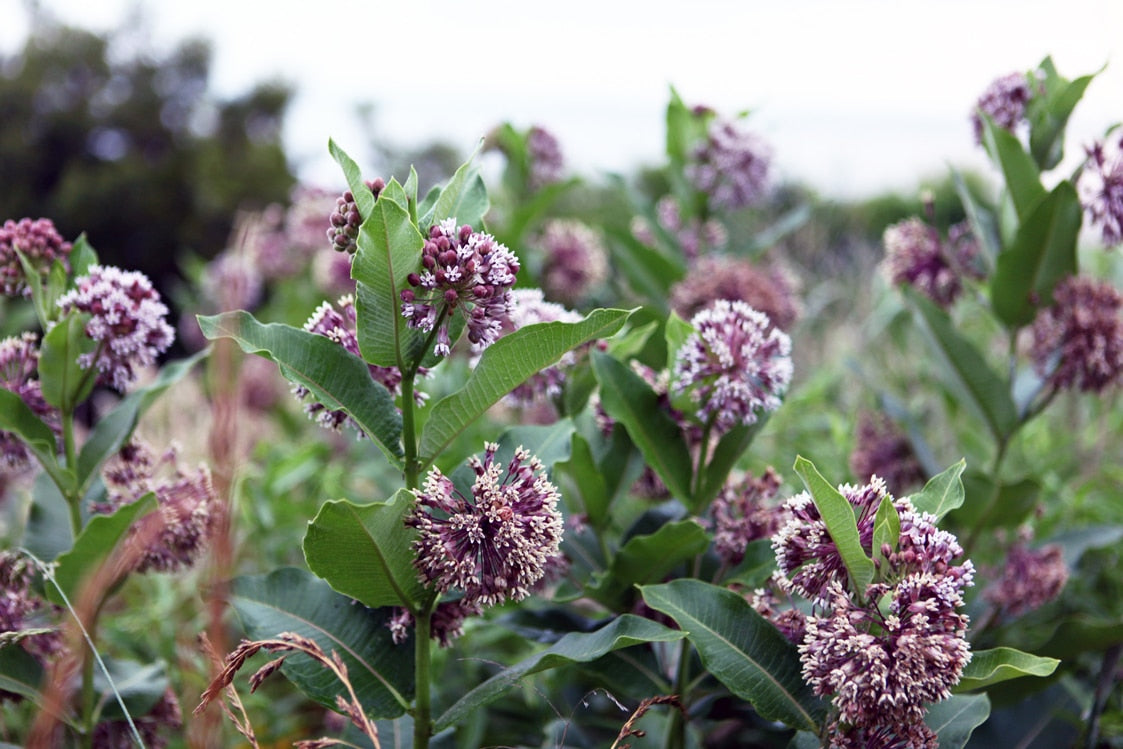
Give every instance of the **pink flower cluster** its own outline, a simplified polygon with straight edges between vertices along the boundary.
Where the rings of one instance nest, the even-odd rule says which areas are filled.
[[[1030,84],[1030,78],[1024,73],[1015,72],[1000,77],[991,82],[978,99],[971,117],[976,142],[982,144],[984,129],[982,114],[989,116],[997,126],[1012,132],[1025,120],[1027,104],[1034,94],[1034,90]]]
[[[859,417],[854,448],[848,460],[852,474],[860,480],[866,480],[875,475],[881,477],[888,485],[900,490],[920,485],[925,481],[925,473],[907,437],[888,416],[878,413],[862,412]]]
[[[771,537],[779,528],[783,516],[778,506],[770,503],[781,485],[781,478],[770,465],[759,478],[749,473],[737,480],[729,481],[715,499],[712,508],[715,523],[714,540],[715,551],[725,564],[733,566],[743,561],[746,545],[754,540]]]
[[[950,228],[946,242],[937,230],[919,218],[914,217],[886,228],[883,237],[886,255],[882,269],[890,284],[909,284],[943,308],[951,306],[961,294],[963,278],[983,278],[983,271],[978,267],[979,249],[966,224],[958,224]]]
[[[1077,188],[1082,204],[1091,224],[1099,228],[1104,245],[1113,246],[1123,243],[1123,135],[1116,134],[1108,140],[1095,142],[1087,151],[1087,159],[1077,181]]]
[[[709,255],[698,258],[685,277],[671,288],[669,302],[672,309],[681,316],[688,319],[717,299],[740,301],[767,315],[772,324],[786,331],[797,321],[801,312],[801,304],[797,294],[797,282],[779,267],[759,267],[747,259],[718,255]]]
[[[73,245],[63,239],[50,219],[44,218],[37,219],[23,218],[18,221],[6,220],[0,230],[0,294],[7,296],[30,296],[31,290],[27,283],[23,266],[15,250],[19,251],[40,276],[45,277],[56,259],[61,261],[69,273],[69,256]]]
[[[590,227],[580,221],[568,219],[553,219],[546,222],[535,242],[543,256],[540,278],[542,290],[547,298],[566,304],[575,304],[606,279],[608,272],[607,253],[600,235]]]
[[[767,186],[771,162],[771,149],[759,136],[746,130],[736,121],[715,120],[710,125],[706,139],[697,145],[691,153],[691,159],[686,168],[686,175],[698,190],[707,194],[712,205],[732,210],[754,205],[763,198]]]
[[[1053,290],[1053,304],[1040,310],[1032,326],[1033,338],[1031,353],[1037,372],[1056,389],[1076,388],[1082,391],[1099,393],[1123,379],[1123,319],[1119,313],[1123,308],[1123,295],[1110,283],[1095,278],[1075,276],[1059,282]]]
[[[18,395],[36,416],[45,421],[58,435],[61,431],[58,412],[45,401],[37,375],[39,352],[34,334],[27,332],[18,337],[10,337],[0,341],[0,386]],[[12,476],[22,473],[31,467],[31,455],[22,440],[8,432],[0,431],[0,476]]]

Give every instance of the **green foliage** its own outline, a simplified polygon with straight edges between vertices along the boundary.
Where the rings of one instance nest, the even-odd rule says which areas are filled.
[[[813,463],[801,456],[796,459],[794,469],[801,478],[812,498],[845,564],[853,591],[862,597],[867,586],[873,581],[875,566],[861,545],[853,505],[817,471]]]

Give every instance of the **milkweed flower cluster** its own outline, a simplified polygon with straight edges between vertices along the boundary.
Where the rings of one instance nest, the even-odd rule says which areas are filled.
[[[476,476],[468,496],[464,496],[438,468],[432,468],[420,490],[414,490],[416,502],[405,523],[419,532],[413,546],[416,553],[415,564],[423,583],[444,594],[458,588],[466,605],[492,606],[507,600],[517,601],[528,597],[561,554],[559,547],[563,531],[563,519],[557,507],[559,493],[548,479],[542,462],[520,446],[506,466],[494,461],[498,444],[487,443],[483,459],[473,455],[468,462]]]
[[[58,435],[61,430],[58,413],[43,397],[39,380],[35,378],[37,373],[39,354],[35,333],[26,332],[18,336],[0,340],[0,386],[18,395],[33,413],[48,424]],[[0,431],[0,475],[13,475],[21,473],[31,467],[31,455],[22,440],[8,432]]]
[[[797,282],[779,267],[761,268],[747,259],[718,255],[708,255],[698,259],[684,278],[671,288],[669,299],[670,307],[683,318],[688,319],[717,299],[740,301],[767,315],[772,324],[786,331],[797,321],[802,310],[797,294]]]
[[[192,566],[203,552],[217,524],[221,510],[209,471],[204,464],[192,472],[181,469],[174,447],[159,456],[145,443],[134,439],[105,463],[102,473],[107,490],[106,500],[93,504],[92,509],[97,513],[111,514],[121,507],[137,501],[150,491],[156,495],[157,511],[133,527],[131,535],[145,546],[136,567],[137,571],[175,572]]]
[[[18,221],[6,220],[0,230],[0,294],[7,296],[30,296],[31,290],[25,277],[25,272],[16,250],[18,250],[41,277],[46,277],[55,260],[60,260],[69,273],[69,257],[73,244],[64,240],[51,220],[46,218],[33,219],[23,218]]]
[[[86,335],[99,343],[95,351],[79,356],[79,364],[86,369],[95,365],[99,373],[98,381],[124,393],[137,380],[137,369],[153,365],[174,340],[174,331],[166,321],[168,310],[146,275],[135,271],[125,271],[113,266],[91,265],[87,274],[76,279],[74,288],[57,301],[64,315],[74,310],[92,315],[85,328]]]
[[[1064,560],[1063,546],[1056,544],[1049,544],[1033,550],[1028,547],[1029,534],[1024,534],[1007,552],[1005,564],[997,578],[983,593],[983,597],[996,606],[1000,613],[1009,617],[1015,617],[1038,608],[1059,596],[1068,579],[1068,570]]]
[[[686,176],[698,190],[707,194],[713,206],[734,210],[759,203],[765,193],[771,164],[771,149],[759,136],[746,130],[736,121],[716,120],[710,124],[706,138],[692,149],[690,161],[686,167]]]
[[[750,473],[737,480],[728,481],[713,502],[712,511],[715,523],[714,536],[714,549],[725,564],[732,566],[743,561],[746,545],[754,540],[771,537],[779,528],[782,516],[779,506],[770,503],[780,487],[781,480],[777,472],[770,465],[759,478]]]
[[[337,198],[335,208],[330,215],[327,236],[332,248],[340,252],[351,254],[355,253],[357,249],[356,239],[363,219],[360,213],[353,193],[349,189]],[[385,186],[385,182],[380,178],[364,182],[376,200]]]
[[[1123,296],[1112,284],[1095,278],[1074,276],[1059,282],[1053,290],[1053,304],[1039,311],[1032,326],[1033,339],[1031,353],[1037,372],[1055,389],[1075,388],[1082,391],[1099,393],[1123,379],[1123,320],[1120,315],[1123,304]]]
[[[868,555],[872,550],[876,510],[887,497],[896,509],[901,526],[896,549],[884,545],[876,579],[863,591],[853,591],[844,562],[811,496],[805,491],[784,503],[792,516],[773,538],[781,588],[814,603],[815,613],[806,617],[806,630],[798,648],[806,681],[817,695],[830,697],[839,714],[832,731],[832,747],[878,746],[936,747],[936,736],[923,722],[927,705],[947,698],[970,658],[963,593],[973,583],[974,569],[969,559],[956,564],[963,551],[954,535],[937,528],[934,515],[917,511],[907,498],[893,500],[881,479],[875,477],[864,486],[842,485],[838,490],[854,509],[860,543]]]
[[[862,412],[859,417],[856,433],[855,446],[849,458],[851,473],[860,480],[866,480],[875,475],[879,476],[889,485],[901,488],[911,487],[924,483],[925,473],[906,435],[885,414]]]
[[[575,304],[606,279],[608,272],[607,253],[600,235],[592,228],[580,221],[569,219],[552,219],[545,224],[536,242],[543,256],[540,280],[542,289],[546,297],[564,304]]]
[[[344,295],[337,300],[338,309],[326,300],[314,311],[304,326],[305,330],[325,337],[341,346],[350,353],[361,358],[357,335],[357,313],[352,295]],[[304,411],[322,427],[339,432],[344,424],[355,429],[360,439],[365,433],[344,410],[332,410],[312,399],[310,391],[301,384],[292,384],[291,391],[298,399],[305,402]],[[372,379],[382,385],[395,397],[401,393],[401,374],[397,367],[367,364]],[[414,397],[417,405],[423,405],[427,399],[427,394],[415,390]],[[429,370],[419,367],[418,374],[425,376]]]
[[[1087,159],[1077,180],[1078,193],[1090,224],[1099,228],[1104,245],[1113,246],[1123,243],[1123,136],[1117,135],[1108,140],[1096,142],[1086,149]]]
[[[436,640],[441,647],[449,647],[452,641],[463,634],[463,626],[467,617],[482,615],[483,609],[479,602],[461,598],[456,600],[439,602],[433,612],[430,621],[430,638]],[[398,644],[405,642],[414,623],[414,616],[406,608],[396,608],[387,626],[390,630],[393,643]]]
[[[937,230],[919,218],[914,217],[888,227],[883,236],[886,256],[881,269],[891,284],[908,284],[942,307],[950,307],[961,294],[963,278],[979,279],[984,275],[978,264],[978,246],[966,225],[958,224],[950,229],[946,242]]]
[[[699,407],[698,418],[704,425],[713,422],[718,431],[724,432],[740,424],[751,425],[757,421],[759,413],[777,410],[792,378],[791,339],[772,324],[766,315],[739,301],[718,300],[691,318],[695,331],[686,340],[676,355],[672,376],[675,390],[680,393],[688,391]]]
[[[35,593],[35,568],[30,559],[23,555],[12,551],[4,550],[0,552],[0,635],[35,629],[47,630],[20,638],[19,645],[39,660],[43,661],[63,650],[63,641],[60,631],[52,627],[51,621],[58,612],[57,608]],[[0,688],[0,701],[13,695]]]
[[[1030,78],[1025,73],[1015,72],[1000,77],[991,82],[979,97],[971,116],[976,142],[982,144],[984,129],[981,113],[990,117],[997,126],[1012,132],[1026,119],[1027,104],[1034,95],[1034,90],[1030,83]]]
[[[439,325],[434,352],[441,356],[448,356],[452,343],[448,329],[450,317],[458,311],[466,317],[468,339],[477,350],[484,348],[499,338],[503,321],[510,312],[510,291],[520,267],[517,257],[505,246],[486,233],[476,232],[468,225],[457,227],[455,218],[449,218],[432,227],[422,250],[422,272],[409,274],[408,283],[414,288],[401,290],[401,313],[407,320],[407,325],[427,332]]]
[[[529,166],[529,185],[532,190],[537,190],[548,185],[561,181],[564,170],[564,159],[559,141],[549,130],[537,125],[531,127],[528,132],[526,141]]]
[[[714,217],[704,220],[693,218],[688,221],[683,219],[681,208],[677,200],[669,194],[659,199],[655,207],[656,222],[659,229],[673,237],[686,259],[692,261],[710,251],[723,247],[728,242],[728,233],[724,225]],[[632,219],[630,229],[632,234],[637,240],[650,247],[655,247],[659,244],[655,231],[646,218],[637,216]]]

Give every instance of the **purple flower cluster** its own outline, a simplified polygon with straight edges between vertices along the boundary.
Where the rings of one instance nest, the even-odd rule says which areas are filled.
[[[430,638],[436,640],[441,647],[449,647],[454,639],[463,634],[463,624],[468,617],[482,615],[483,609],[479,602],[461,598],[456,600],[439,602],[433,612],[430,622]],[[405,642],[415,619],[406,608],[397,608],[387,625],[391,632],[393,643],[398,644]]]
[[[267,281],[295,277],[306,269],[309,260],[327,248],[324,241],[325,233],[324,225],[335,206],[336,195],[323,189],[299,184],[292,192],[289,208],[276,204],[269,205],[264,211],[245,217],[239,228],[239,245],[243,245],[263,279]]]
[[[668,195],[661,198],[656,205],[656,219],[659,229],[673,237],[687,260],[693,260],[710,251],[724,246],[728,240],[728,235],[723,223],[713,218],[702,221],[696,218],[684,222],[679,204],[673,196]],[[631,230],[634,237],[641,242],[651,247],[657,246],[658,242],[655,232],[645,218],[638,216],[632,219]]]
[[[854,449],[848,459],[852,474],[860,480],[866,480],[875,475],[881,477],[886,483],[899,491],[922,484],[925,479],[925,473],[906,435],[884,414],[864,412],[859,417]]]
[[[206,265],[199,289],[204,297],[216,310],[245,309],[252,309],[262,298],[264,290],[264,278],[252,257],[247,253],[234,249],[228,249],[218,255]]]
[[[712,255],[699,258],[685,277],[671,288],[669,301],[672,309],[682,317],[688,319],[717,299],[740,301],[767,315],[772,324],[785,331],[795,323],[801,312],[801,305],[796,293],[797,283],[780,268],[759,268],[749,260],[728,256]]]
[[[1032,327],[1033,339],[1031,354],[1036,370],[1056,389],[1076,388],[1082,391],[1099,393],[1123,379],[1123,319],[1119,316],[1123,305],[1123,295],[1109,283],[1095,278],[1075,276],[1059,282],[1053,290],[1053,305],[1039,311]]]
[[[520,446],[506,467],[494,461],[498,445],[487,443],[483,459],[473,455],[468,462],[476,476],[468,498],[435,466],[427,476],[422,489],[414,491],[416,503],[405,524],[417,530],[415,565],[423,582],[444,594],[455,588],[463,592],[464,605],[492,606],[507,600],[519,601],[528,596],[560,555],[563,521],[557,506],[559,492],[548,479],[542,462]]]
[[[136,570],[140,572],[150,571],[173,572],[190,567],[202,553],[218,522],[221,510],[209,470],[201,464],[194,472],[187,472],[179,467],[175,449],[170,449],[158,457],[148,445],[134,439],[106,462],[102,472],[107,491],[106,499],[92,506],[95,512],[109,514],[123,506],[137,501],[150,491],[156,495],[158,510],[131,528],[131,537],[144,546]]]
[[[883,499],[890,499],[899,516],[900,530],[897,548],[882,547],[877,579],[864,590],[854,591],[840,554],[810,495],[804,491],[784,504],[793,516],[773,538],[782,589],[812,601],[816,612],[806,617],[806,628],[799,649],[804,677],[816,694],[830,698],[839,712],[832,745],[935,747],[935,735],[923,722],[927,704],[948,698],[971,654],[965,637],[968,620],[962,610],[964,589],[973,584],[974,568],[970,561],[955,562],[964,552],[953,535],[936,527],[934,515],[916,511],[908,499],[892,499],[880,478],[874,477],[868,485],[838,487],[855,512],[860,542],[867,554],[872,553],[875,514]]]
[[[886,254],[882,269],[891,284],[909,284],[943,308],[951,306],[962,292],[962,279],[967,278],[980,279],[984,274],[978,266],[978,246],[965,224],[958,224],[950,229],[946,242],[937,230],[919,218],[914,217],[886,228],[883,238]]]
[[[60,652],[64,646],[61,633],[52,627],[50,620],[58,613],[57,609],[35,593],[35,569],[31,561],[20,553],[4,550],[0,552],[0,635],[35,629],[48,630],[20,638],[20,645],[39,660],[42,661]],[[9,693],[0,690],[0,695],[6,697]]]
[[[73,245],[63,239],[50,219],[44,218],[37,219],[23,218],[18,221],[6,220],[0,230],[0,294],[7,296],[30,296],[31,291],[26,281],[24,270],[16,251],[18,249],[29,263],[41,276],[45,277],[56,259],[61,261],[69,273],[69,256]]]
[[[997,580],[983,592],[983,597],[994,605],[1002,615],[1013,618],[1042,606],[1059,596],[1068,579],[1068,572],[1063,556],[1063,548],[1058,544],[1049,544],[1036,549],[1028,548],[1027,537],[1019,540],[1008,552],[1005,564]]]
[[[766,315],[739,301],[718,300],[691,318],[695,331],[687,339],[676,355],[672,376],[677,393],[689,392],[699,405],[698,418],[704,425],[712,422],[721,433],[739,424],[751,425],[757,421],[759,411],[770,412],[778,408],[792,377],[791,344],[789,337],[772,325]]]
[[[87,275],[75,279],[76,287],[58,299],[58,305],[64,314],[75,310],[92,315],[85,328],[86,334],[99,344],[95,351],[79,356],[79,364],[86,369],[95,365],[99,373],[98,383],[109,385],[120,392],[125,392],[137,380],[137,369],[155,364],[156,358],[168,348],[174,339],[174,331],[165,320],[168,310],[146,276],[140,272],[124,271],[113,266],[91,265]]]
[[[529,187],[533,190],[537,190],[547,185],[561,181],[564,171],[564,160],[559,141],[551,132],[540,126],[535,125],[529,129],[526,140],[529,172]]]
[[[1099,228],[1104,246],[1114,246],[1123,243],[1123,135],[1115,135],[1107,141],[1098,141],[1086,149],[1087,159],[1077,181],[1078,192],[1085,211],[1089,218],[1090,224]]]
[[[503,320],[509,315],[510,291],[520,267],[518,259],[508,248],[488,234],[474,231],[469,225],[457,226],[455,218],[449,218],[432,227],[422,250],[422,272],[409,274],[408,281],[413,288],[401,290],[401,311],[409,326],[428,332],[439,325],[435,350],[438,355],[448,356],[452,343],[448,330],[449,318],[459,310],[466,317],[468,339],[477,350],[488,346],[499,337]]]
[[[344,295],[337,300],[338,310],[327,300],[317,308],[304,325],[305,330],[325,337],[341,346],[350,353],[361,358],[357,336],[357,315],[353,295]],[[364,434],[362,430],[344,410],[330,410],[317,401],[310,399],[310,391],[302,385],[292,384],[291,391],[298,399],[305,402],[304,411],[322,427],[338,432],[345,423],[355,429],[361,439]],[[401,374],[397,367],[388,367],[368,364],[368,369],[373,380],[382,385],[395,396],[401,394]],[[428,395],[415,390],[415,400],[418,405],[424,405]],[[425,376],[429,370],[420,367],[418,374]]]
[[[58,435],[61,430],[58,413],[43,398],[39,381],[36,377],[39,357],[35,334],[26,332],[19,337],[10,337],[0,341],[0,387],[17,394],[37,417],[45,421]],[[0,475],[11,476],[22,473],[31,467],[31,456],[25,444],[17,436],[0,430]]]
[[[359,228],[363,220],[352,192],[347,189],[336,201],[335,208],[330,215],[329,220],[330,226],[327,231],[327,237],[333,248],[338,251],[353,254],[357,249],[356,240],[358,236]],[[366,186],[372,193],[376,200],[385,186],[385,182],[380,178],[364,182]]]
[[[600,235],[590,227],[580,221],[568,219],[552,219],[546,223],[536,242],[543,255],[540,281],[544,294],[549,298],[565,304],[575,304],[606,279],[608,272],[607,254]]]
[[[1000,127],[1012,132],[1025,120],[1027,103],[1034,96],[1034,91],[1030,84],[1030,78],[1024,73],[1015,72],[1000,77],[991,82],[978,99],[971,116],[976,142],[982,143],[984,130],[982,114],[986,114]]]
[[[707,194],[713,206],[734,210],[759,203],[765,193],[771,162],[771,149],[759,136],[746,130],[736,121],[716,120],[710,124],[706,139],[695,146],[691,153],[691,159],[686,168],[686,176],[698,190]]]
[[[754,540],[771,537],[779,528],[782,516],[778,507],[769,503],[780,487],[781,479],[770,465],[760,477],[747,474],[740,479],[729,481],[715,499],[712,508],[715,523],[714,546],[717,553],[724,563],[731,566],[737,565],[743,560],[746,545]]]

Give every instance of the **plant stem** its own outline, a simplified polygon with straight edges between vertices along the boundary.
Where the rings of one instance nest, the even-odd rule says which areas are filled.
[[[663,744],[664,749],[683,749],[685,745],[685,726],[684,712],[687,707],[684,691],[689,680],[690,645],[688,639],[682,639],[679,644],[679,659],[676,671],[673,693],[679,697],[684,710],[673,710],[669,712],[667,729]]]
[[[965,557],[969,557],[980,534],[986,523],[997,508],[1001,486],[998,480],[999,471],[1009,444],[1009,437],[1004,437],[999,440],[995,456],[992,464],[990,473],[993,483],[993,489],[982,512],[963,545],[963,552]]]
[[[76,442],[74,430],[74,415],[72,410],[64,409],[60,415],[64,445],[66,469],[73,473],[76,469]],[[71,527],[74,538],[78,536],[82,529],[81,502],[81,496],[76,495],[74,491],[67,491],[60,485],[59,490],[65,498],[69,507]]]
[[[436,595],[416,613],[414,634],[415,640],[415,692],[414,725],[414,749],[427,749],[432,731],[431,719],[430,668],[431,640],[430,636],[432,612],[436,604]]]

